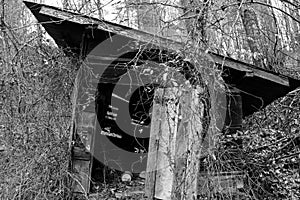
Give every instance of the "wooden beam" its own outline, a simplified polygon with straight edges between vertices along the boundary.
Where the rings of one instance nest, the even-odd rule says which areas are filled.
[[[81,142],[84,148],[84,149],[74,146],[72,154],[72,172],[75,177],[74,179],[73,190],[75,192],[87,194],[90,192],[90,186],[91,174],[93,162],[92,156],[90,156],[94,154],[94,144],[96,120],[96,114],[88,112],[77,113],[77,121],[76,126],[78,136],[76,137],[80,137]]]
[[[228,58],[220,55],[214,54],[216,53],[209,52],[209,57],[210,55],[215,62],[215,63],[219,65],[224,66],[235,69],[239,71],[245,72],[250,76],[256,76],[270,81],[275,82],[282,85],[289,86],[289,81],[287,77],[279,75],[276,75],[270,72],[268,72],[245,63],[233,60],[234,59]]]
[[[153,106],[152,115],[150,137],[148,152],[147,157],[147,163],[145,189],[145,194],[148,198],[149,200],[153,200],[155,193],[156,171],[157,173],[157,161],[159,146],[159,139],[161,136],[160,127],[162,112],[164,112],[158,104],[158,102],[154,102]],[[156,91],[155,96],[157,96],[158,95]]]
[[[57,23],[63,21],[68,21],[76,23],[86,25],[95,24],[99,23],[97,22],[99,21],[92,18],[84,17],[84,16],[69,12],[64,11],[57,8],[53,8],[46,6],[42,5],[41,10],[38,12],[41,14],[51,16],[60,19],[59,21],[56,21]],[[54,23],[55,21],[51,22]]]

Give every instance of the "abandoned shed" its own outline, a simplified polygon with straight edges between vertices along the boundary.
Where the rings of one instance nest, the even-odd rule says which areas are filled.
[[[82,59],[82,66],[79,70],[74,93],[74,105],[72,139],[72,172],[78,175],[79,183],[74,185],[74,191],[90,193],[90,180],[95,179],[96,163],[107,163],[104,157],[121,162],[108,164],[109,167],[123,171],[141,172],[147,169],[147,152],[151,142],[151,126],[152,120],[150,114],[155,90],[160,87],[147,76],[155,71],[161,71],[164,63],[169,63],[176,58],[179,63],[168,66],[179,70],[180,74],[184,75],[178,79],[188,80],[193,84],[204,84],[200,81],[190,81],[194,78],[193,72],[194,68],[191,63],[180,57],[175,53],[181,50],[183,44],[171,40],[155,36],[145,32],[133,29],[117,24],[84,16],[49,6],[30,2],[24,2],[49,34],[55,41],[59,47],[63,48],[67,55],[73,54]],[[211,52],[199,56],[208,57],[218,66],[222,66],[222,77],[230,91],[225,96],[226,102],[224,127],[220,127],[224,131],[233,132],[241,128],[241,120],[266,106],[275,100],[300,86],[300,81],[292,78],[262,69],[258,67]],[[141,67],[142,81],[136,75],[134,69],[147,65],[147,68]],[[138,128],[141,135],[128,134]]]

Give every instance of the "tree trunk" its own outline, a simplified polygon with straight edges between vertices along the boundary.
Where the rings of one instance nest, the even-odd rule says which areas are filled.
[[[181,0],[181,4],[184,8],[183,10],[184,16],[186,19],[185,21],[188,34],[191,38],[193,40],[200,42],[206,46],[208,42],[207,33],[206,29],[207,25],[208,14],[211,1],[207,0]]]
[[[266,68],[264,64],[263,53],[261,50],[260,43],[260,28],[258,22],[257,16],[254,10],[253,10],[249,8],[242,8],[241,12],[240,13],[243,24],[246,34],[248,44],[251,51],[253,55],[252,59],[253,59],[254,66],[255,65],[262,68]]]
[[[69,6],[69,1],[68,0],[64,0],[62,1],[63,9],[68,9],[70,5]]]

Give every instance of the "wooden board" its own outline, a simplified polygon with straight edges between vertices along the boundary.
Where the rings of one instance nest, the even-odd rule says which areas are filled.
[[[197,197],[197,176],[199,169],[199,161],[201,153],[201,136],[202,126],[201,121],[204,107],[200,105],[197,90],[172,88],[166,88],[164,89],[158,89],[155,94],[151,124],[149,153],[147,165],[147,174],[145,192],[149,199],[157,198],[167,200],[176,198],[179,199],[192,199]]]
[[[174,177],[175,150],[176,138],[178,124],[179,110],[179,97],[181,96],[180,91],[176,88],[166,88],[159,91],[159,96],[161,100],[157,106],[161,107],[162,113],[160,117],[160,130],[159,144],[157,158],[157,169],[155,187],[155,197],[160,199],[172,200],[172,192]]]
[[[168,88],[164,89],[157,89],[155,93],[152,116],[149,148],[147,164],[147,170],[146,185],[145,192],[149,199],[153,199],[153,197],[161,199],[171,199],[171,195],[173,179],[174,164],[175,146],[175,138],[177,130],[179,105],[177,102],[178,90],[177,88]]]
[[[202,145],[202,134],[201,136],[203,125],[201,121],[204,113],[203,106],[199,101],[198,94],[198,90],[192,90],[190,91],[185,91],[182,96],[180,100],[181,110],[180,114],[181,116],[181,122],[179,123],[179,127],[176,140],[176,148],[175,175],[176,179],[173,185],[173,192],[176,199],[186,200],[193,199],[197,199],[197,187],[199,167],[199,162],[201,154],[205,152]]]
[[[153,105],[151,125],[151,131],[150,135],[149,148],[147,160],[147,167],[146,171],[147,171],[146,175],[145,190],[145,194],[148,198],[152,200],[154,198],[155,188],[156,177],[157,161],[159,145],[159,138],[161,133],[160,130],[160,125],[162,112],[161,106],[157,105],[160,102],[154,101]],[[158,91],[157,92],[156,90],[155,97],[159,96]]]
[[[73,183],[72,188],[74,193],[82,193],[87,195],[89,193],[90,183],[90,161],[82,160],[74,160],[72,161],[73,169],[72,167]]]
[[[78,147],[74,146],[72,154],[72,172],[75,177],[73,187],[73,191],[81,193],[88,194],[90,189],[90,183],[93,160],[92,158],[94,146],[94,139],[96,120],[96,114],[88,112],[82,112],[77,115],[77,128],[76,126],[77,133],[80,138],[81,144],[84,146]]]

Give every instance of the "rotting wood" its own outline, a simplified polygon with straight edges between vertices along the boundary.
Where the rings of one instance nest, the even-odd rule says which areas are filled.
[[[181,199],[192,199],[197,197],[197,189],[198,179],[197,175],[199,170],[199,161],[202,150],[201,145],[201,137],[202,123],[203,105],[199,103],[197,96],[197,90],[190,89],[166,88],[157,90],[153,108],[150,136],[150,144],[149,149],[150,155],[148,158],[146,183],[145,192],[149,199],[157,198],[167,200],[176,198]]]
[[[78,147],[74,146],[72,154],[72,171],[75,175],[75,180],[73,184],[73,191],[75,192],[88,194],[90,190],[91,168],[92,170],[93,161],[92,157],[94,149],[94,139],[96,119],[96,113],[82,112],[78,116],[77,122],[77,126],[76,128],[78,136],[80,137],[83,148]]]
[[[73,155],[72,155],[74,160],[83,160],[90,161],[91,157],[91,156],[90,152],[86,151],[86,150],[79,147],[74,147],[73,150]]]
[[[234,133],[238,130],[241,130],[242,128],[242,118],[243,114],[242,109],[242,101],[240,91],[232,88],[227,92],[227,106],[228,108],[226,113],[225,122],[226,127],[223,127],[230,133]]]
[[[159,95],[160,101],[157,102],[157,106],[159,106],[162,111],[160,118],[160,133],[158,150],[157,159],[157,168],[155,184],[155,198],[167,200],[168,199],[172,200],[172,193],[174,178],[175,151],[177,130],[178,129],[179,107],[178,100],[181,95],[181,91],[177,88],[166,88],[160,90]]]
[[[202,144],[202,135],[201,135],[203,127],[202,121],[204,112],[204,105],[200,103],[198,96],[198,90],[194,89],[189,91],[185,91],[182,96],[180,102],[181,107],[180,112],[181,120],[179,123],[179,127],[176,140],[176,149],[175,174],[176,180],[173,184],[173,192],[176,199],[187,200],[192,199],[196,199],[198,191],[197,190],[199,166],[199,161],[202,154],[208,150],[204,150]],[[179,189],[179,193],[175,191]]]
[[[152,199],[154,198],[155,190],[155,184],[156,178],[155,180],[156,175],[157,163],[157,155],[159,147],[160,128],[160,124],[161,122],[160,118],[162,114],[160,114],[164,111],[154,102],[153,105],[152,116],[150,136],[148,155],[147,159],[147,163],[145,189],[145,195],[149,198],[147,199]],[[158,95],[156,91],[155,96],[157,96]]]
[[[73,192],[78,193],[88,194],[89,193],[90,185],[90,161],[82,160],[73,160],[72,167],[72,171],[74,176],[73,179],[73,184],[72,186]]]
[[[178,121],[178,117],[176,109],[178,113],[179,104],[175,105],[175,102],[178,98],[175,97],[177,88],[168,88],[164,89],[160,88],[155,91],[155,95],[153,105],[152,119],[151,123],[150,140],[149,146],[147,168],[147,172],[145,188],[145,193],[148,199],[153,199],[153,197],[161,199],[171,199],[171,195],[173,179],[173,175],[175,146],[175,135],[177,131],[177,126],[176,117]]]
[[[40,11],[39,12],[40,14],[49,15],[53,17],[59,18],[60,20],[56,22],[58,22],[64,20],[70,21],[75,23],[84,24],[97,24],[98,22],[99,21],[91,18],[81,16],[74,13],[64,11],[57,9],[52,8],[44,6],[42,6]]]

